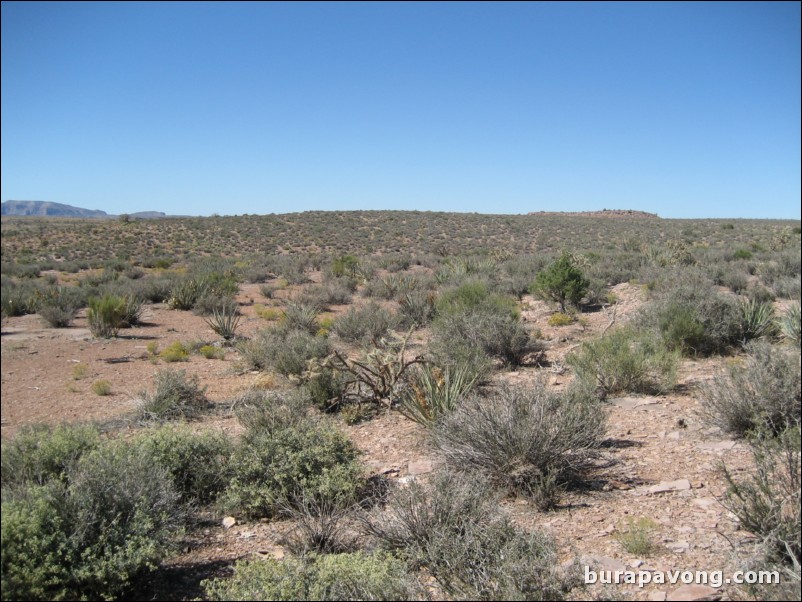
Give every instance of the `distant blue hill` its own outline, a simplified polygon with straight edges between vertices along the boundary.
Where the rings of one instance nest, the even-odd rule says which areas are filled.
[[[58,203],[42,201],[22,201],[10,200],[0,204],[0,215],[7,216],[25,216],[91,218],[115,218],[119,216],[109,214],[101,210],[91,210]],[[168,217],[165,213],[156,211],[148,211],[128,214],[131,219],[147,219]]]

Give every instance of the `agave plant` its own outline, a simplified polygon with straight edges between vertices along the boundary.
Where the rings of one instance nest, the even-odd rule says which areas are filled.
[[[431,426],[440,418],[452,412],[467,393],[471,390],[478,380],[478,375],[466,365],[457,365],[442,369],[425,363],[415,373],[411,380],[409,388],[402,399],[399,410],[405,416],[425,426]]]
[[[225,307],[221,310],[214,310],[212,316],[205,321],[215,333],[220,336],[226,341],[232,340],[236,335],[236,330],[239,324],[240,318],[235,309],[233,310]]]
[[[784,337],[799,347],[801,335],[800,328],[800,303],[796,302],[789,306],[785,314],[778,320],[780,329]]]
[[[777,334],[777,327],[774,317],[774,309],[771,303],[754,300],[749,300],[741,303],[740,308],[740,317],[741,339],[743,343],[756,339],[764,337],[770,337]]]

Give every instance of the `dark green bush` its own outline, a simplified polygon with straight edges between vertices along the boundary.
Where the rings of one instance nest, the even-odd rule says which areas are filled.
[[[324,555],[311,555],[301,559],[287,558],[282,561],[270,560],[240,561],[235,566],[235,575],[228,579],[219,579],[203,582],[210,600],[414,600],[423,598],[423,590],[419,583],[407,572],[405,563],[387,554],[368,555],[362,551],[348,554]]]
[[[800,355],[798,349],[785,349],[762,342],[749,345],[747,359],[742,365],[732,366],[729,371],[721,374],[703,385],[701,392],[702,407],[713,423],[728,432],[744,437],[752,432],[765,430],[778,433],[798,423],[802,418]]]
[[[2,442],[0,481],[3,487],[27,484],[44,484],[51,480],[64,480],[67,471],[82,455],[95,449],[100,445],[100,433],[94,425],[59,425],[55,427],[41,424],[23,427],[12,440]]]
[[[443,294],[437,302],[437,315],[432,325],[432,349],[444,365],[471,364],[476,373],[487,369],[482,366],[483,359],[492,358],[500,359],[505,365],[521,365],[529,353],[537,351],[538,347],[521,324],[518,310],[514,299],[491,293],[485,282],[469,281],[458,288]]]
[[[237,347],[246,365],[253,369],[261,370],[271,368],[284,375],[299,375],[308,369],[309,360],[324,357],[329,353],[330,347],[327,338],[310,334],[304,330],[281,328],[268,328],[260,331],[250,340],[240,342]]]
[[[552,264],[538,274],[531,288],[532,294],[549,301],[553,301],[558,303],[562,312],[566,312],[566,302],[577,307],[588,290],[589,282],[582,272],[575,264],[570,255],[564,253]]]
[[[570,353],[566,358],[567,363],[576,371],[578,381],[588,389],[600,388],[604,395],[622,393],[664,393],[674,386],[680,353],[668,351],[660,339],[647,332],[640,332],[628,326],[610,331],[598,338],[584,342],[579,349]]]
[[[146,454],[154,459],[155,463],[166,471],[170,477],[182,503],[194,505],[202,505],[212,503],[226,487],[230,476],[229,459],[234,446],[225,434],[211,431],[196,433],[185,426],[164,425],[154,429],[146,430],[136,437],[135,444],[143,449]]]
[[[114,442],[85,454],[67,470],[65,482],[52,481],[45,485],[30,485],[9,496],[4,493],[2,505],[2,590],[4,599],[114,599],[124,592],[139,575],[156,567],[168,551],[173,534],[183,521],[170,478],[147,454],[137,447]]]
[[[357,460],[358,450],[347,437],[330,426],[308,422],[304,422],[291,427],[250,430],[232,457],[233,477],[225,494],[224,505],[232,511],[241,512],[253,518],[277,516],[286,501],[300,498],[302,494],[317,499],[334,498],[353,499],[363,483],[362,468]]]

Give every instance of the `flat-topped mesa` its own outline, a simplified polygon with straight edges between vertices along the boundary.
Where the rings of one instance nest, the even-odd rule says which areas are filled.
[[[642,211],[636,210],[606,209],[599,211],[567,212],[556,212],[544,211],[530,212],[526,215],[553,215],[568,216],[591,217],[616,218],[631,218],[654,219],[660,219],[659,215]]]

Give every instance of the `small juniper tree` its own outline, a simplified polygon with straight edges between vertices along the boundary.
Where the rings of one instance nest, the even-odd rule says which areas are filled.
[[[536,279],[531,288],[533,294],[543,299],[558,302],[562,312],[566,312],[566,301],[577,306],[588,290],[589,282],[580,269],[576,267],[569,254],[564,253],[546,269],[537,274]]]

